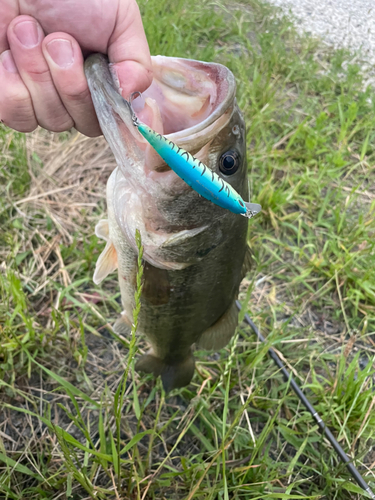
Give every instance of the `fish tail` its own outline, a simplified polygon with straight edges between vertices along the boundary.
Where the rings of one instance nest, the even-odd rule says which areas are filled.
[[[164,389],[167,393],[176,388],[184,387],[189,384],[193,376],[195,368],[195,359],[190,351],[185,359],[177,363],[167,363],[163,360],[155,355],[152,350],[140,357],[135,366],[135,370],[147,373],[152,373],[156,376],[161,376]]]

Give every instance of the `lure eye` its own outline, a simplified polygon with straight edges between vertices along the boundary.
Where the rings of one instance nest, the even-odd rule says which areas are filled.
[[[231,175],[235,173],[238,169],[240,165],[240,157],[239,153],[235,150],[230,150],[222,154],[219,161],[219,168],[222,173],[226,175]]]

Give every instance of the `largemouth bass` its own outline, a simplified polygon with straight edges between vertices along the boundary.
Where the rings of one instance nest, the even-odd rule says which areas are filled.
[[[144,275],[138,331],[146,336],[151,345],[151,350],[137,361],[136,370],[160,375],[166,391],[187,385],[193,376],[195,364],[191,349],[193,344],[208,350],[223,348],[235,332],[239,315],[235,305],[240,283],[250,266],[251,256],[247,244],[248,220],[218,206],[203,198],[174,173],[154,150],[141,136],[133,125],[130,109],[119,93],[118,84],[113,79],[106,58],[98,54],[89,57],[85,64],[86,75],[101,129],[113,152],[118,166],[112,173],[107,184],[108,219],[99,221],[95,231],[98,237],[106,240],[106,245],[96,264],[94,282],[99,283],[110,273],[118,269],[123,312],[114,325],[115,332],[124,334],[130,331],[136,282],[137,264],[136,228],[140,231],[144,252]],[[245,125],[235,99],[235,81],[232,73],[223,65],[183,59],[157,56],[152,58],[154,77],[153,83],[143,95],[143,102],[133,104],[139,119],[154,130],[193,155],[227,182],[246,200],[249,195],[246,160]]]

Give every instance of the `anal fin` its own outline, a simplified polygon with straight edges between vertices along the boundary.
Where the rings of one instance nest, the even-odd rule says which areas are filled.
[[[219,350],[226,346],[234,334],[238,323],[238,310],[234,300],[231,305],[215,324],[208,328],[201,336],[197,343],[197,347],[208,350]]]
[[[114,332],[120,335],[126,335],[130,334],[131,330],[131,326],[128,321],[127,318],[126,313],[127,312],[123,311],[120,316],[115,322],[113,325],[113,328]]]

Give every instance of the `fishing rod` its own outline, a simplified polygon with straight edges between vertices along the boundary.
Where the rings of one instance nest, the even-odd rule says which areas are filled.
[[[337,441],[316,410],[306,397],[291,375],[287,370],[278,356],[272,348],[268,348],[268,353],[282,373],[286,381],[289,381],[292,388],[300,400],[315,420],[322,432],[332,445],[336,452],[344,463],[352,476],[360,487],[369,494],[370,497],[375,500],[375,495],[374,493],[366,482],[353,464],[351,460]],[[266,339],[262,335],[247,313],[245,313],[244,318],[246,322],[252,329],[258,338],[262,343],[266,343]],[[241,310],[241,303],[236,299],[236,305],[239,310]]]

